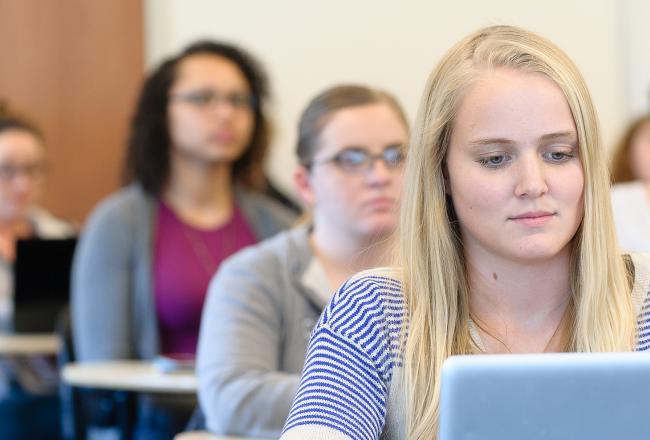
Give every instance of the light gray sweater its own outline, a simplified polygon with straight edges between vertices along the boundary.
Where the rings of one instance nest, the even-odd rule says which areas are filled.
[[[324,273],[314,257],[309,244],[309,227],[301,226],[277,235],[271,239],[239,252],[224,262],[210,285],[202,319],[198,351],[199,398],[210,431],[221,434],[277,438],[280,434],[297,389],[311,331],[318,319],[331,291]]]
[[[72,318],[76,356],[81,361],[116,359],[153,359],[159,352],[159,335],[152,288],[154,227],[157,211],[156,199],[146,194],[139,185],[133,184],[110,196],[95,209],[89,220],[78,244],[73,263],[72,280]],[[238,188],[235,194],[238,205],[259,240],[264,239],[290,226],[295,217],[277,203],[260,194],[248,192]]]

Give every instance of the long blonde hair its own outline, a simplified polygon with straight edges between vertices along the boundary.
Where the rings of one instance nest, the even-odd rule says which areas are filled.
[[[564,93],[575,122],[585,180],[584,193],[584,218],[574,238],[571,267],[572,308],[567,349],[573,351],[590,352],[629,351],[634,345],[635,331],[628,275],[617,247],[609,199],[609,176],[599,133],[597,116],[585,83],[573,62],[557,46],[537,35],[512,26],[491,26],[478,31],[455,45],[443,58],[430,76],[421,101],[406,164],[400,228],[400,263],[402,267],[408,327],[405,337],[403,377],[407,404],[407,435],[409,439],[429,439],[437,437],[440,384],[439,377],[443,361],[451,355],[475,353],[476,349],[469,332],[469,289],[458,226],[444,187],[443,168],[456,111],[465,91],[487,69],[503,67],[542,74],[555,82]]]

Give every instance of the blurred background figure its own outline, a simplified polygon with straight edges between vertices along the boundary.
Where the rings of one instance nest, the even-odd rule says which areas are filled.
[[[126,173],[129,185],[100,204],[91,216],[78,246],[73,269],[72,304],[73,332],[77,359],[81,361],[116,359],[153,359],[159,355],[192,357],[196,350],[201,313],[208,282],[224,258],[238,250],[270,236],[292,224],[295,215],[282,205],[264,194],[270,187],[261,168],[270,142],[268,121],[264,111],[268,94],[266,77],[257,62],[239,48],[225,44],[203,41],[191,45],[180,54],[162,63],[145,81],[133,119],[126,161]],[[184,426],[197,400],[163,396],[139,399],[136,438],[170,438]]]
[[[612,173],[613,186],[612,191],[612,205],[619,243],[623,251],[629,251],[650,252],[650,115],[645,115],[632,123],[624,134],[613,156]]]
[[[43,191],[46,168],[46,155],[44,139],[39,129],[26,119],[12,112],[0,103],[0,319],[3,331],[11,331],[13,315],[13,267],[15,260],[17,240],[31,238],[66,238],[76,235],[72,225],[55,217],[38,205]],[[3,356],[0,362],[0,433],[0,438],[24,439],[33,438],[54,439],[59,438],[59,408],[56,390],[58,379],[54,360],[46,356]]]
[[[310,213],[304,223],[237,254],[224,263],[211,283],[202,319],[198,359],[199,395],[209,430],[216,433],[271,438],[279,437],[297,389],[311,330],[337,287],[357,271],[388,264],[393,244],[392,235],[397,225],[399,201],[402,185],[402,168],[408,136],[408,125],[401,107],[391,95],[365,86],[350,85],[330,88],[315,97],[303,112],[299,125],[297,154],[300,165],[294,173],[294,186]]]
[[[12,114],[0,104],[0,318],[3,328],[8,328],[11,315],[11,299],[13,288],[12,267],[15,257],[16,240],[23,238],[63,238],[73,236],[75,232],[71,224],[56,218],[44,209],[38,206],[43,189],[46,169],[46,156],[44,140],[38,128],[19,116]]]

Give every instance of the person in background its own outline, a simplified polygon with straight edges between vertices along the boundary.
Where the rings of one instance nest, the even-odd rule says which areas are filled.
[[[398,103],[390,94],[364,86],[342,85],[327,89],[313,99],[305,109],[299,122],[297,154],[300,164],[294,173],[295,188],[308,209],[309,217],[303,224],[238,253],[225,262],[211,283],[202,318],[198,357],[199,399],[210,431],[221,434],[274,438],[279,436],[297,388],[311,330],[336,287],[357,271],[386,264],[392,253],[392,236],[397,224],[398,207],[402,184],[402,167],[408,135],[408,124]]]
[[[266,78],[257,62],[239,48],[218,42],[202,41],[191,45],[179,54],[163,62],[145,81],[133,118],[125,166],[128,186],[112,195],[94,210],[83,232],[74,258],[72,280],[72,316],[74,343],[77,359],[81,362],[114,359],[153,359],[160,355],[188,357],[195,354],[202,307],[209,280],[225,258],[236,251],[275,234],[293,223],[295,214],[265,194],[268,184],[261,169],[269,143],[269,125],[264,111],[268,94]],[[165,406],[162,395],[154,404],[146,405],[147,399],[141,399],[135,435],[148,439],[169,438],[182,429],[195,403],[195,399],[168,398],[169,417],[160,417],[160,409]]]
[[[489,353],[597,352],[650,350],[650,317],[644,312],[650,299],[650,258],[646,255],[621,256],[615,236],[609,193],[609,176],[595,111],[586,84],[573,62],[551,42],[526,30],[510,26],[492,26],[478,30],[450,48],[433,71],[425,87],[405,165],[398,267],[370,270],[346,281],[327,305],[311,337],[301,381],[281,439],[392,439],[427,440],[437,438],[442,363],[451,355]]]
[[[612,180],[614,185],[611,192],[614,217],[619,243],[625,251],[650,252],[650,114],[639,118],[629,126],[622,138],[614,154],[612,166]]]
[[[46,169],[46,151],[44,138],[40,130],[29,121],[0,105],[0,322],[3,331],[9,331],[12,325],[13,309],[13,268],[17,240],[28,238],[67,238],[75,236],[76,232],[72,224],[57,218],[38,205],[43,192]],[[58,379],[55,362],[47,356],[5,357],[1,359],[0,386],[0,417],[3,421],[0,427],[0,438],[59,438],[58,401],[56,394]]]
[[[43,191],[45,174],[47,166],[44,139],[39,129],[22,117],[12,114],[9,110],[0,108],[0,320],[4,329],[9,328],[12,312],[13,281],[12,268],[15,257],[16,240],[23,238],[67,238],[75,235],[75,229],[71,224],[55,217],[44,209],[38,206]]]

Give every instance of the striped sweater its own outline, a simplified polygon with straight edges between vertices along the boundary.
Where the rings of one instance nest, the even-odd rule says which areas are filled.
[[[322,315],[312,334],[300,385],[282,436],[281,440],[362,440],[377,439],[396,440],[405,438],[403,389],[398,382],[402,374],[397,373],[402,366],[399,345],[400,332],[405,319],[404,304],[398,272],[392,269],[377,269],[362,273],[346,282],[334,296]],[[633,290],[633,304],[637,313],[638,340],[636,350],[641,351],[650,350],[650,255],[632,255],[635,269],[635,278]]]

